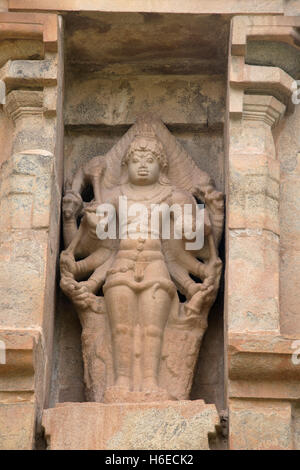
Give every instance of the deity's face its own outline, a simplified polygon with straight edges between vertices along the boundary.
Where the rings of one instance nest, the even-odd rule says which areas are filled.
[[[160,164],[157,158],[153,154],[150,149],[145,149],[135,149],[132,153],[129,159],[128,164],[128,174],[129,182],[136,185],[144,186],[156,183],[159,179],[160,171]]]

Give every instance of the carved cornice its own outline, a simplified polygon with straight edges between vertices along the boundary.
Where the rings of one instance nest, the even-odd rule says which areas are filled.
[[[228,338],[228,373],[230,381],[229,396],[231,397],[248,398],[253,397],[260,398],[287,398],[300,399],[300,372],[299,357],[295,348],[295,338],[282,336],[278,333],[266,333],[262,332],[250,333],[237,333],[231,332]]]
[[[244,95],[243,116],[243,120],[256,121],[261,121],[266,123],[271,127],[275,127],[285,112],[286,106],[272,96],[260,95]]]
[[[57,15],[55,14],[29,13],[0,13],[0,39],[38,39],[43,41],[46,51],[57,51],[58,32]]]
[[[127,0],[119,1],[88,0],[8,0],[10,10],[43,10],[72,11],[83,11],[134,12],[140,11],[154,13],[175,13],[206,14],[284,14],[284,9],[282,0],[276,0],[260,2],[255,2],[252,0],[226,0],[222,1],[218,0],[190,0],[183,2],[180,0],[174,0],[171,2],[168,0],[153,1],[149,2],[137,0],[131,0],[129,3]]]
[[[232,57],[230,71],[230,104],[229,111],[231,115],[242,116],[243,110],[244,93],[260,93],[266,95],[271,95],[275,97],[280,101],[285,104],[287,109],[292,110],[294,106],[291,98],[294,91],[294,81],[292,77],[278,67],[270,67],[246,65],[242,57]]]
[[[57,65],[55,61],[51,60],[17,60],[11,61],[10,59],[0,70],[0,78],[5,84],[8,89],[24,86],[40,87],[57,85]]]
[[[260,40],[284,42],[300,49],[300,34],[297,28],[300,28],[300,17],[274,16],[236,16],[233,18],[232,31],[232,35],[231,54],[237,56],[245,56],[246,52],[247,41],[252,40]]]
[[[0,392],[15,392],[13,391],[25,392],[34,391],[34,373],[35,367],[34,363],[35,351],[38,342],[39,332],[35,330],[6,330],[0,330],[0,337],[2,352],[2,358],[0,366]]]
[[[18,13],[8,13],[0,12],[0,41],[6,39],[30,39],[40,41],[44,44],[43,54],[46,59],[42,60],[25,60],[9,60],[0,68],[0,104],[5,105],[6,101],[6,96],[11,90],[23,87],[54,87],[57,83],[57,66],[56,57],[51,53],[57,51],[58,41],[58,17],[56,14]],[[56,97],[53,91],[44,94],[45,106],[51,114],[55,114],[56,108],[53,104],[53,98],[56,103]],[[11,58],[14,59],[14,51]],[[35,112],[33,108],[31,114]],[[30,106],[26,106],[27,110]]]
[[[229,105],[229,112],[231,116],[242,118],[243,112],[243,103],[244,93],[259,93],[273,96],[286,105],[288,111],[295,109],[291,98],[294,91],[294,79],[287,73],[278,67],[250,65],[245,63],[246,47],[248,40],[254,41],[259,40],[284,42],[300,50],[300,36],[298,29],[300,26],[300,18],[294,17],[258,16],[235,16],[232,21],[232,32],[231,53],[229,69],[229,84],[230,88]]]

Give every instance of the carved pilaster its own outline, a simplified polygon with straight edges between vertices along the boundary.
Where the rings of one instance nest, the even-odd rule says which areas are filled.
[[[278,217],[279,191],[279,165],[276,159],[275,148],[271,128],[277,124],[285,110],[285,106],[272,96],[258,95],[244,95],[243,114],[241,120],[232,124],[229,168],[230,184],[228,208],[229,248],[230,258],[228,267],[230,274],[228,282],[229,331],[277,331],[279,327],[278,291],[279,245],[279,221]],[[247,283],[241,283],[240,279],[247,279]]]
[[[48,397],[49,378],[51,369],[51,355],[54,309],[55,267],[59,246],[59,230],[60,192],[56,175],[56,164],[61,156],[61,130],[62,122],[57,119],[56,108],[61,116],[61,101],[57,86],[58,75],[62,73],[62,59],[58,65],[57,47],[58,29],[58,15],[41,15],[0,13],[0,39],[13,38],[18,46],[18,40],[31,39],[40,43],[38,47],[43,60],[15,60],[17,47],[12,49],[12,55],[0,69],[0,99],[11,131],[0,138],[2,147],[12,149],[6,153],[1,169],[0,205],[0,340],[6,351],[6,363],[1,365],[0,396],[0,427],[7,430],[0,440],[0,449],[31,449],[35,444],[35,433],[40,431],[41,414]]]
[[[281,174],[278,150],[278,138],[274,139],[285,126],[294,109],[292,100],[293,78],[274,63],[270,66],[264,65],[250,65],[246,59],[248,38],[252,38],[251,45],[255,50],[255,40],[285,42],[291,47],[298,47],[296,29],[299,18],[249,17],[235,17],[232,23],[232,38],[229,75],[228,119],[227,123],[228,153],[227,250],[226,294],[228,357],[228,393],[230,449],[293,449],[293,400],[300,398],[299,366],[292,361],[293,343],[290,338],[281,336],[280,289],[280,270],[281,234],[279,209],[281,202],[280,178]]]
[[[47,122],[44,119],[43,92],[22,90],[13,90],[7,95],[5,108],[7,115],[14,121],[15,129],[13,143],[13,151],[14,153],[26,150],[41,149],[51,149],[52,145],[53,133]],[[42,128],[44,132],[40,132]]]

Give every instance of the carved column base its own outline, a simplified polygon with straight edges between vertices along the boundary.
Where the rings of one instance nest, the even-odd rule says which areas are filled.
[[[48,444],[48,449],[53,450],[186,450],[209,450],[209,440],[214,440],[219,420],[215,405],[206,405],[202,399],[193,401],[175,401],[144,403],[126,403],[113,404],[91,403],[62,403],[53,408],[44,411],[43,424]]]

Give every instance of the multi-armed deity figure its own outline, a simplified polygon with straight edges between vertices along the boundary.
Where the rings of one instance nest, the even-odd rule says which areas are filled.
[[[152,116],[142,116],[106,155],[94,158],[78,171],[64,197],[63,209],[65,248],[61,256],[61,287],[74,303],[82,324],[82,340],[87,400],[108,402],[153,401],[188,399],[201,341],[207,326],[207,316],[216,296],[220,280],[221,264],[217,250],[223,227],[223,195],[216,191],[209,176],[200,170],[160,120]],[[184,219],[175,211],[170,210],[170,237],[162,237],[164,219],[161,213],[155,226],[151,219],[154,206],[165,207],[190,208],[190,233],[182,232],[182,238],[173,235],[183,227]],[[186,243],[194,240],[197,230],[204,234],[204,244],[195,249]],[[90,203],[83,202],[81,196],[87,185],[92,185],[94,197]],[[197,198],[205,204],[204,216],[199,227],[198,220]],[[110,223],[116,228],[116,237],[104,236]],[[100,208],[114,208],[104,218]],[[120,206],[126,200],[126,216]],[[180,303],[178,292],[187,299]]]

